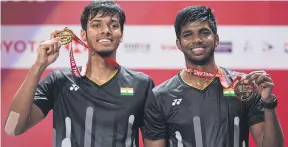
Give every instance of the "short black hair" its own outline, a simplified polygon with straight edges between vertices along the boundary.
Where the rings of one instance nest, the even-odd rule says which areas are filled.
[[[94,1],[89,4],[89,5],[85,7],[80,19],[81,23],[81,26],[83,30],[87,30],[87,24],[88,20],[94,18],[97,14],[102,13],[102,16],[113,16],[117,14],[119,15],[120,20],[120,26],[122,33],[124,29],[124,24],[126,20],[126,18],[125,14],[123,10],[119,5],[112,1]]]
[[[206,6],[201,6],[201,5],[199,6],[192,6],[186,7],[178,12],[174,23],[174,27],[177,39],[181,38],[180,37],[181,31],[181,27],[186,25],[192,22],[203,22],[207,21],[209,25],[209,26],[214,34],[217,34],[217,30],[216,21],[215,17],[210,8]]]

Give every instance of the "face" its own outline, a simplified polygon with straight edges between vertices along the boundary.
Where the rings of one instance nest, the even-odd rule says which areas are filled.
[[[176,41],[178,47],[183,53],[186,59],[189,62],[196,65],[203,65],[209,63],[213,58],[214,60],[214,51],[219,42],[219,39],[217,33],[216,35],[214,34],[209,26],[208,22],[192,22],[182,27],[181,30],[180,39]]]
[[[118,15],[114,15],[113,17],[109,16],[102,17],[100,12],[93,18],[88,20],[87,25],[87,30],[82,30],[81,32],[81,36],[84,41],[87,41],[89,47],[100,55],[104,56],[108,56],[114,52],[118,47],[122,39],[122,34],[120,26],[120,19]]]

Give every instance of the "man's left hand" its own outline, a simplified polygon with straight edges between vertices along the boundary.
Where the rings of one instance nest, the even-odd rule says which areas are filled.
[[[264,71],[254,71],[250,73],[243,78],[242,79],[242,80],[244,84],[255,84],[258,90],[258,92],[261,96],[263,101],[266,102],[272,102],[273,100],[272,93],[273,87],[274,89],[274,84],[269,74],[268,74]]]

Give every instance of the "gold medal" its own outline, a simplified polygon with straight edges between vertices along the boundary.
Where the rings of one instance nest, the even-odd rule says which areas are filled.
[[[237,83],[234,88],[234,92],[237,98],[242,101],[248,101],[255,96],[255,86],[252,84],[244,84],[240,82],[237,82]]]
[[[59,37],[60,39],[61,45],[65,45],[71,43],[74,35],[75,34],[71,31],[73,30],[71,30],[66,27],[65,27],[63,31],[61,33],[57,34],[56,33],[56,37]]]

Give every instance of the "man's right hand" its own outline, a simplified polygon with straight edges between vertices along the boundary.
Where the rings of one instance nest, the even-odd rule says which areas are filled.
[[[41,43],[40,44],[38,48],[38,54],[37,59],[35,64],[39,65],[40,66],[45,68],[51,64],[56,60],[59,55],[59,50],[61,47],[61,45],[60,38],[55,38],[55,36],[56,34],[62,32],[58,30],[56,30],[50,35],[50,39],[45,41]]]

